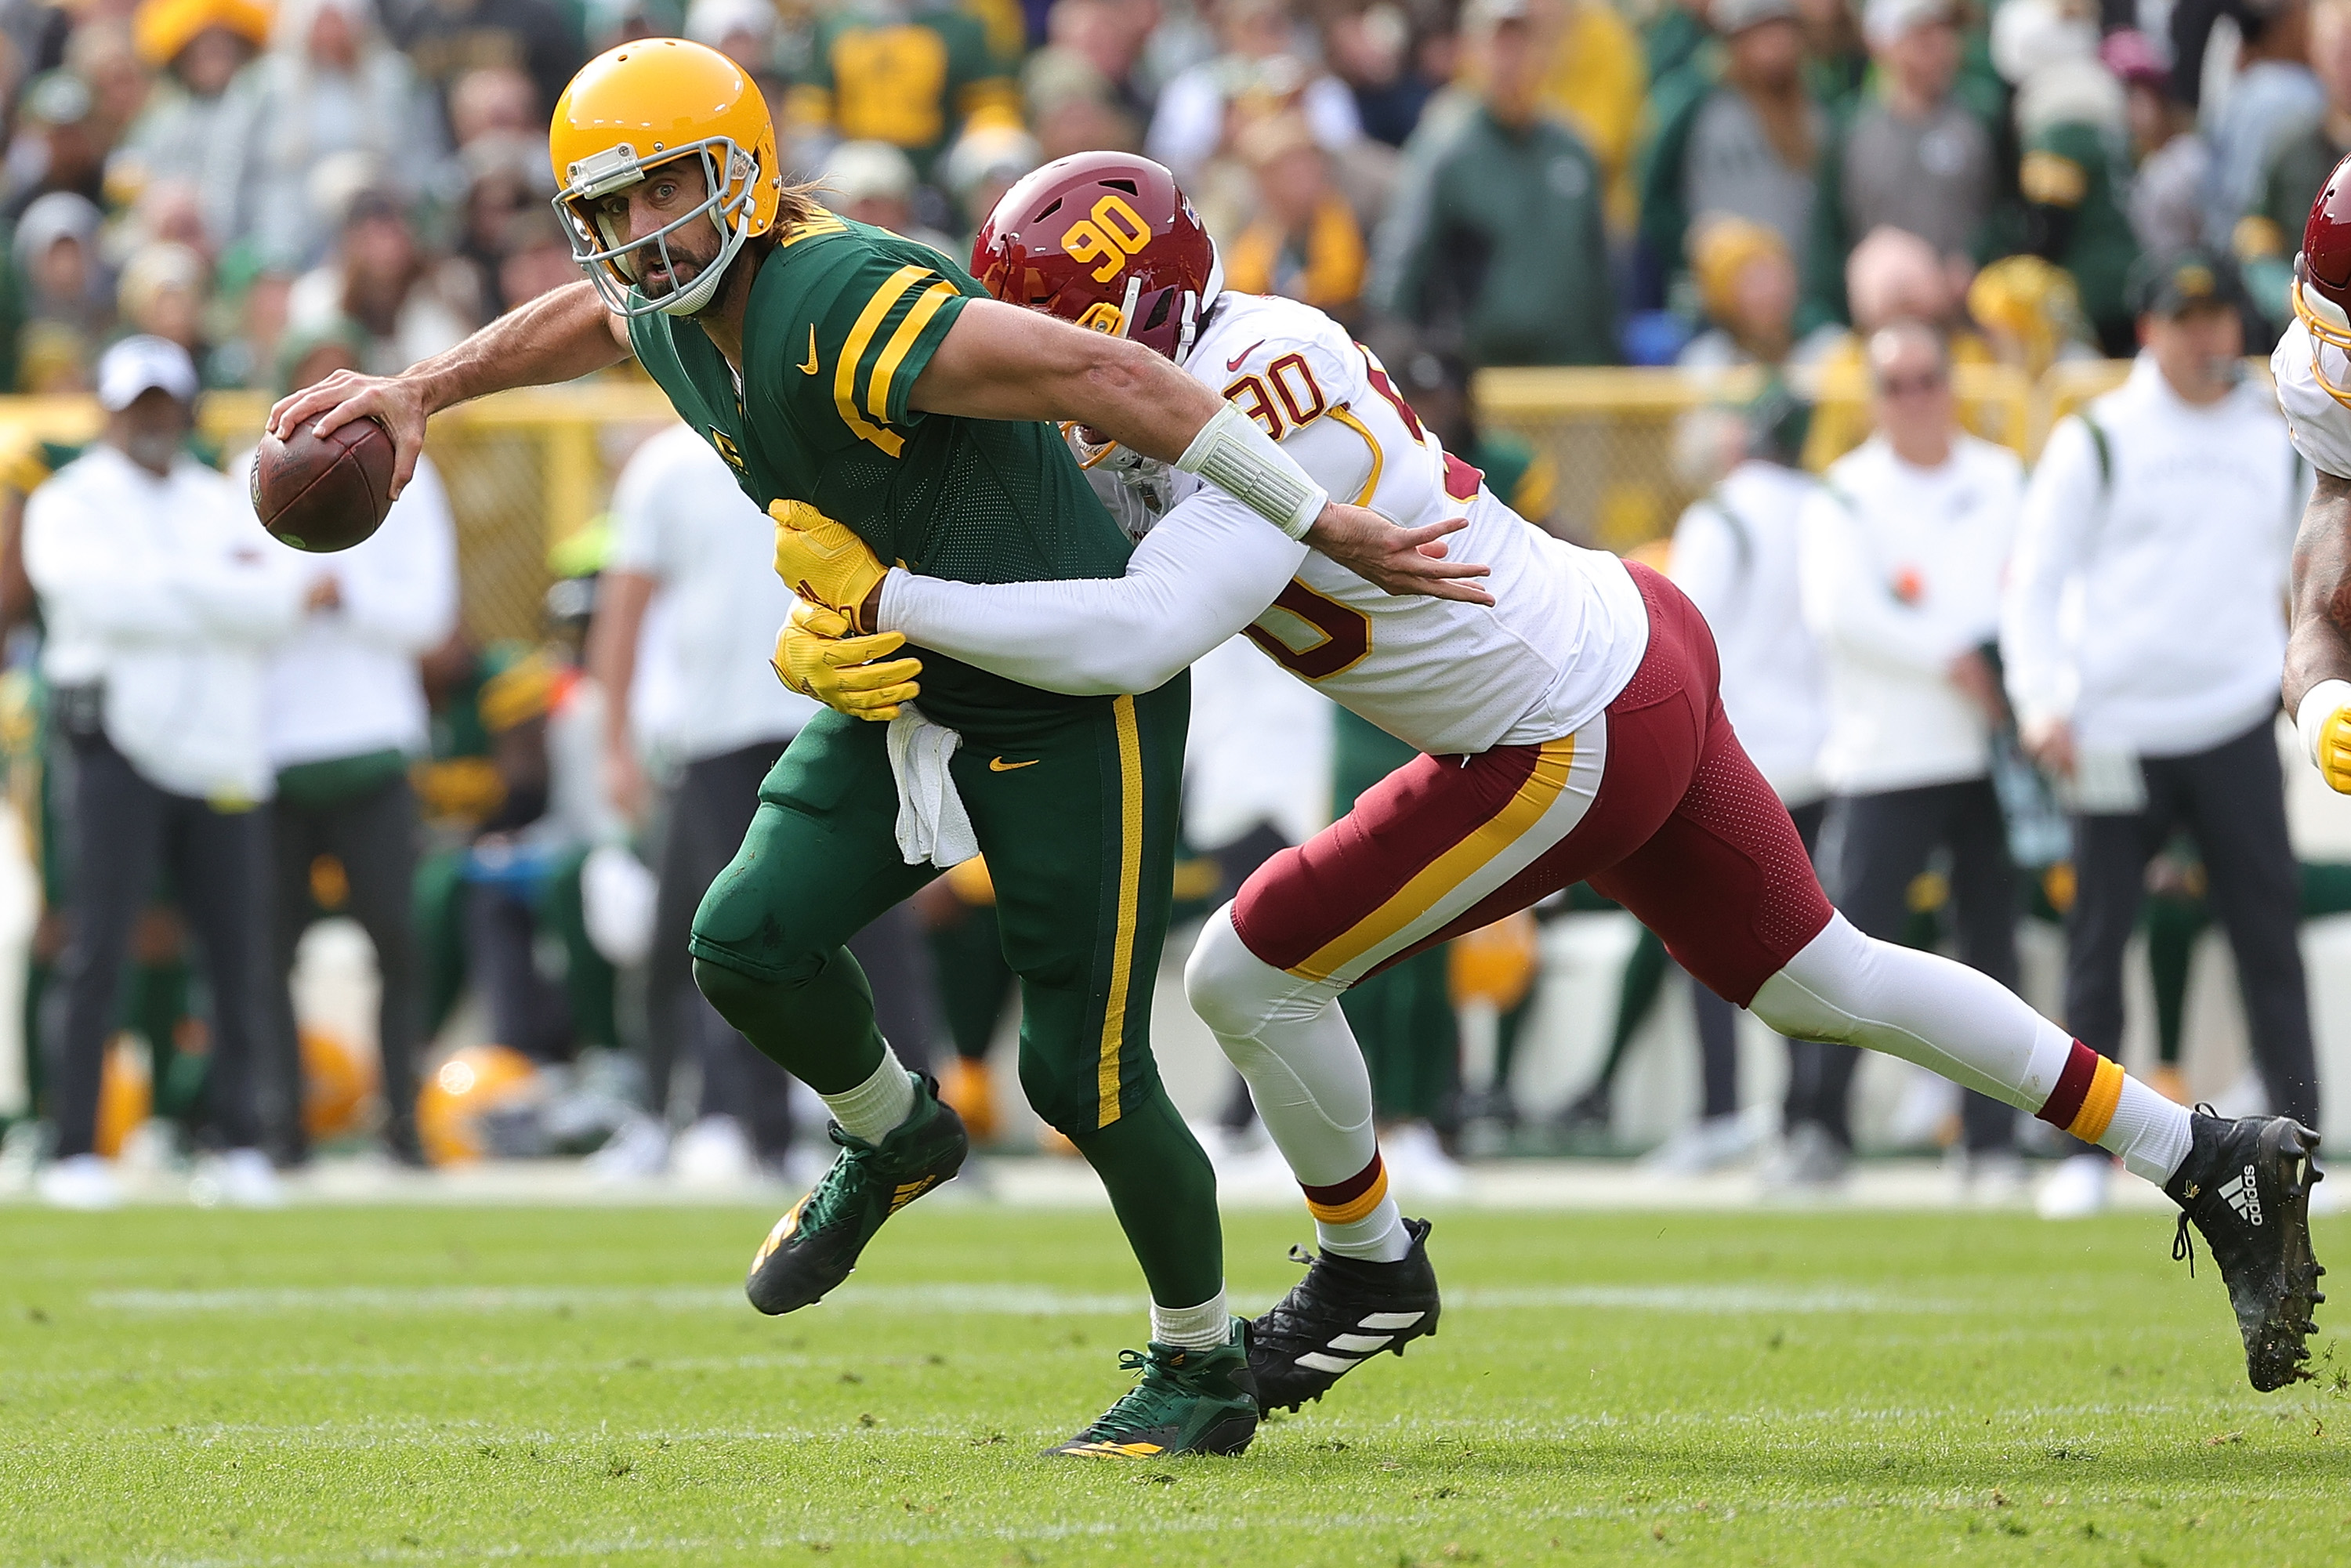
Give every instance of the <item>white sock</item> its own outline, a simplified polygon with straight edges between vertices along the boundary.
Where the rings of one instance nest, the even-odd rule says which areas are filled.
[[[2128,1171],[2159,1186],[2168,1180],[2186,1158],[2191,1145],[2190,1110],[2174,1103],[2134,1077],[2125,1077],[2111,1121],[2098,1141],[2100,1146],[2118,1155]]]
[[[1167,1308],[1154,1302],[1150,1310],[1152,1341],[1176,1349],[1205,1351],[1219,1348],[1230,1343],[1231,1330],[1225,1291],[1221,1288],[1210,1300],[1191,1307]]]
[[[1377,1206],[1367,1217],[1351,1223],[1333,1223],[1316,1218],[1318,1247],[1324,1252],[1362,1260],[1386,1262],[1401,1261],[1410,1252],[1411,1238],[1404,1225],[1397,1205],[1392,1196],[1384,1196]]]
[[[906,1121],[915,1107],[914,1082],[885,1041],[883,1061],[869,1078],[844,1093],[820,1095],[835,1119],[847,1134],[869,1144],[877,1144]]]

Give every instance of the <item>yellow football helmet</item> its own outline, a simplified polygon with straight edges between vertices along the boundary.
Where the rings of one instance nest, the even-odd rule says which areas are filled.
[[[593,58],[576,75],[555,108],[550,129],[550,159],[559,190],[553,202],[571,240],[573,253],[613,312],[624,315],[691,315],[707,304],[742,244],[773,226],[785,183],[769,112],[757,86],[736,62],[716,50],[679,37],[634,40]],[[633,241],[595,211],[599,200],[643,182],[653,169],[689,156],[699,158],[707,193],[701,205]],[[667,238],[693,223],[707,220],[724,241],[718,257],[685,287],[651,299],[636,289],[634,254],[651,248],[667,265]]]

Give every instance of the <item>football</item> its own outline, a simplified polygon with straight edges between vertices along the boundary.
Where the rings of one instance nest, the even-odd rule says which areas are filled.
[[[344,423],[322,439],[306,423],[287,439],[265,434],[257,448],[250,477],[251,500],[258,518],[275,537],[293,548],[316,553],[347,549],[371,536],[389,511],[396,448],[385,426],[371,417]]]

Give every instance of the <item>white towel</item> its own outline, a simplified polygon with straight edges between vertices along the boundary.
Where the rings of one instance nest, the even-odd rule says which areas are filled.
[[[945,869],[979,854],[976,835],[953,779],[948,763],[963,739],[958,732],[927,719],[913,703],[904,703],[887,727],[886,747],[900,800],[895,832],[905,864],[930,862]]]

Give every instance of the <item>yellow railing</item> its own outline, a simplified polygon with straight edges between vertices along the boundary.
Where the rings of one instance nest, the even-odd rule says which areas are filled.
[[[540,630],[549,546],[580,528],[608,506],[613,476],[639,440],[676,417],[661,392],[645,382],[616,379],[499,394],[435,416],[427,448],[449,492],[458,530],[467,629],[478,639],[537,636]],[[1761,382],[1753,370],[1700,377],[1666,369],[1488,370],[1479,378],[1479,405],[1488,424],[1519,433],[1551,457],[1558,472],[1559,520],[1579,537],[1623,550],[1666,534],[1703,483],[1690,463],[1677,460],[1677,436],[1692,413],[1751,396]],[[2053,422],[2120,382],[2127,361],[2063,363],[2037,381],[2004,365],[1959,365],[1954,386],[1970,427],[2034,458]],[[99,413],[87,399],[0,398],[0,450],[26,438],[84,441],[98,429]],[[1866,390],[1857,367],[1848,363],[1793,377],[1840,450],[1866,430]],[[201,410],[204,431],[234,455],[257,437],[269,400],[257,393],[212,393]],[[2248,361],[2249,373],[2266,378],[2266,364]]]

